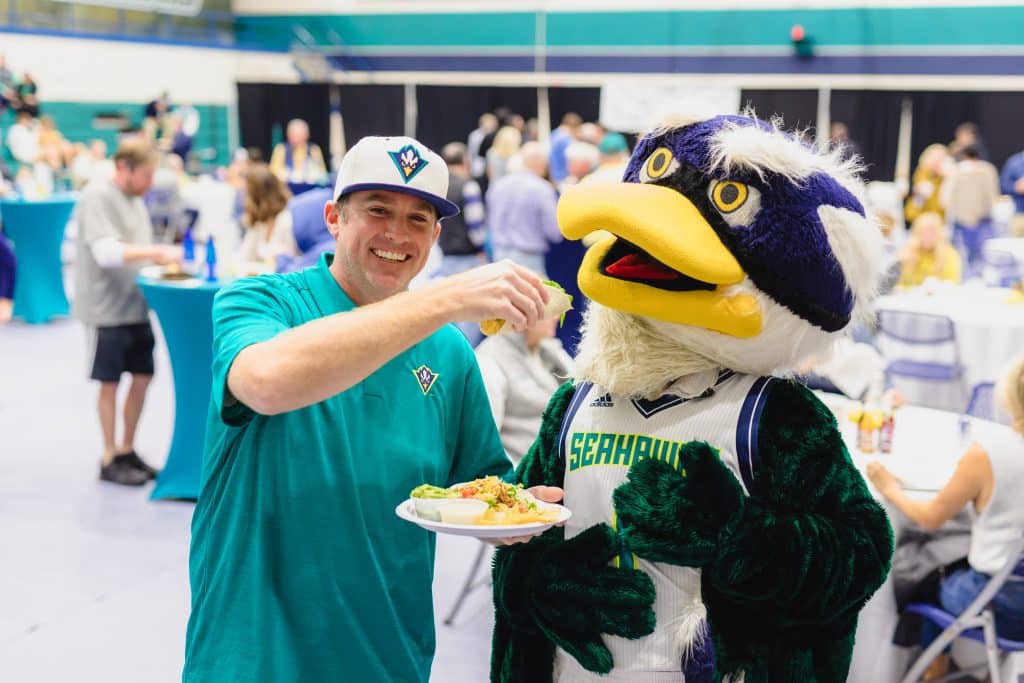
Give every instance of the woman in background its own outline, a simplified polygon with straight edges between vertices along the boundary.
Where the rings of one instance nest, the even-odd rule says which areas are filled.
[[[899,285],[903,287],[912,287],[920,285],[929,277],[959,283],[961,279],[961,259],[959,254],[946,237],[942,218],[936,213],[926,212],[919,215],[914,221],[911,227],[911,234],[900,253],[901,271]]]
[[[932,500],[922,501],[906,496],[899,480],[877,461],[868,464],[867,475],[881,495],[917,525],[927,531],[937,530],[970,503],[972,516],[970,547],[966,562],[948,568],[938,584],[938,592],[928,599],[954,615],[961,614],[980,593],[991,576],[1012,559],[1009,555],[1010,549],[1024,531],[1024,498],[1019,494],[1024,488],[1024,355],[1020,355],[1005,370],[995,389],[996,401],[1010,415],[1012,427],[986,422],[983,430],[976,429],[975,439],[961,458],[952,477]],[[1024,578],[1018,568],[991,601],[998,636],[1015,640],[1024,640]],[[944,675],[950,658],[945,654],[939,656],[925,673],[924,680],[933,680]],[[938,629],[926,621],[922,634],[922,645],[930,644],[939,634]]]
[[[905,217],[908,222],[912,222],[923,213],[930,212],[938,214],[940,218],[944,218],[944,210],[940,200],[940,191],[943,181],[952,162],[945,146],[938,144],[932,144],[925,148],[919,158],[918,165],[913,174],[911,192],[905,203]]]
[[[486,163],[487,175],[490,185],[508,173],[509,160],[518,153],[522,145],[522,136],[518,129],[511,126],[504,126],[497,131],[492,145],[486,154]]]
[[[237,253],[238,262],[260,262],[275,270],[277,258],[280,254],[292,258],[301,254],[294,236],[291,213],[287,208],[290,192],[283,182],[263,163],[250,165],[245,177],[246,193],[242,222],[247,230]]]

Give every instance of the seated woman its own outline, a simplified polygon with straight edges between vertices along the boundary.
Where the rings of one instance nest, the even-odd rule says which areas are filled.
[[[917,525],[928,531],[937,530],[970,502],[973,508],[970,547],[966,566],[946,574],[939,583],[938,594],[931,599],[951,614],[960,614],[974,600],[984,587],[990,575],[1000,569],[1009,560],[1008,549],[1024,531],[1024,499],[1019,495],[1024,488],[1024,354],[1011,363],[996,386],[996,397],[1001,406],[1012,418],[1012,428],[988,422],[961,458],[951,479],[933,499],[925,501],[912,499],[903,492],[900,481],[879,462],[869,463],[867,470],[868,477],[882,496]],[[1024,641],[1024,577],[1011,576],[991,602],[999,637]],[[944,655],[936,659],[926,674],[925,681],[942,676],[948,664],[948,656]],[[929,625],[922,634],[923,644],[931,643],[939,632]]]
[[[236,255],[239,263],[262,263],[271,271],[276,270],[278,256],[297,257],[300,253],[293,231],[292,213],[287,209],[290,193],[284,183],[272,173],[267,165],[262,163],[251,165],[246,175],[246,195],[242,221],[246,231]]]
[[[546,319],[520,333],[503,333],[484,339],[476,349],[477,358],[502,444],[514,465],[524,456],[539,432],[542,414],[552,394],[573,373],[573,362],[555,335],[556,319]]]
[[[920,285],[929,277],[959,283],[961,279],[961,257],[945,236],[943,220],[937,213],[926,212],[919,215],[912,223],[911,233],[900,254],[901,270],[899,285],[903,287],[914,287]]]

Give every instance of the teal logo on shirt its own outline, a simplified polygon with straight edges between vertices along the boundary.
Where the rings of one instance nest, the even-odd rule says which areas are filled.
[[[401,174],[402,178],[405,183],[409,183],[428,163],[422,156],[416,148],[411,145],[406,145],[396,152],[389,152],[391,159]]]
[[[439,374],[434,372],[425,365],[422,365],[412,371],[415,376],[425,397],[434,384]]]

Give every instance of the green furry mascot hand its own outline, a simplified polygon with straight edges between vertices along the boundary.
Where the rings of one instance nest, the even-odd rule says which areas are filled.
[[[613,667],[612,657],[601,637],[602,632],[633,639],[652,633],[655,625],[655,617],[652,606],[656,593],[651,579],[644,572],[610,566],[611,560],[621,552],[621,544],[615,532],[605,523],[591,527],[572,539],[562,542],[547,534],[521,548],[499,548],[495,562],[495,586],[503,589],[495,594],[496,607],[514,629],[527,631],[536,628],[550,641],[570,654],[587,670],[607,674]]]
[[[706,442],[690,442],[682,446],[679,454],[682,474],[666,462],[650,459],[639,462],[630,471],[627,482],[614,491],[615,508],[624,543],[630,551],[648,560],[692,567],[704,567],[714,561],[720,549],[723,534],[742,513],[745,499],[743,489],[712,448]]]

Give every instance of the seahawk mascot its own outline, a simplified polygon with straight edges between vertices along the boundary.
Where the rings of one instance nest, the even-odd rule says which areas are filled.
[[[887,575],[893,546],[891,527],[848,456],[833,416],[806,388],[786,378],[807,355],[826,351],[873,295],[882,255],[882,236],[866,215],[855,163],[824,154],[774,126],[751,117],[731,115],[663,127],[640,140],[621,183],[572,187],[560,200],[557,217],[565,237],[576,240],[601,229],[609,233],[588,250],[577,277],[582,291],[593,301],[586,312],[575,381],[561,386],[546,408],[539,436],[516,472],[523,485],[562,485],[572,520],[523,545],[499,549],[494,562],[495,628],[491,680],[504,683],[619,681],[647,683],[716,681],[830,683],[846,680],[858,612]]]

